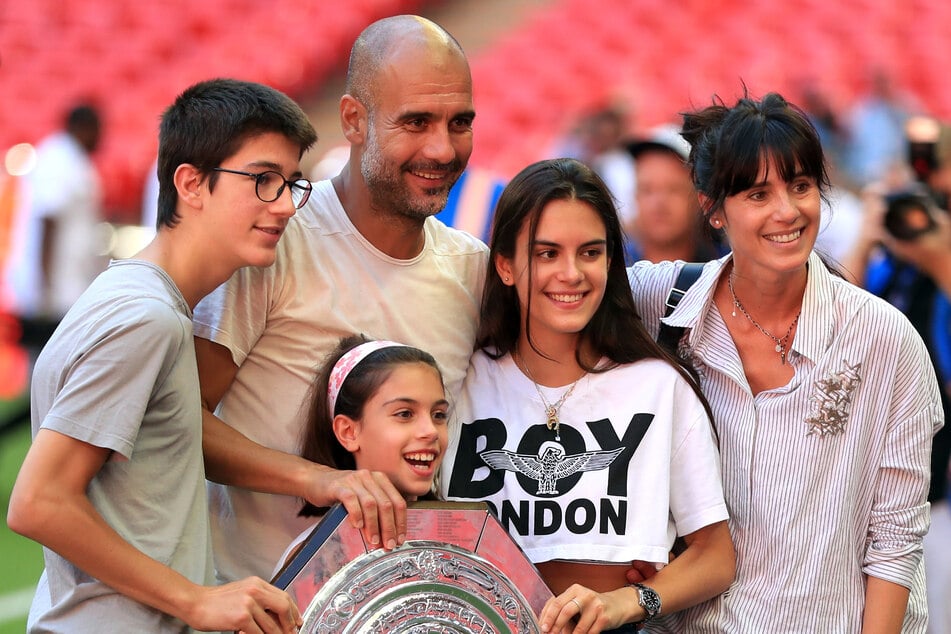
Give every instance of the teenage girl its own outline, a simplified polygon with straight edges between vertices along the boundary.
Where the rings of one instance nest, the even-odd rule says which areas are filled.
[[[733,579],[735,561],[720,480],[719,458],[707,408],[693,376],[677,359],[664,351],[649,337],[636,312],[624,266],[622,231],[611,196],[600,178],[586,165],[568,158],[536,162],[517,175],[503,192],[495,213],[478,343],[459,402],[440,490],[447,499],[487,501],[556,594],[539,615],[543,631],[599,632],[652,619],[701,602],[725,591]],[[664,569],[640,586],[628,586],[625,576],[632,560],[649,560]],[[668,565],[669,551],[679,535],[687,548]]]

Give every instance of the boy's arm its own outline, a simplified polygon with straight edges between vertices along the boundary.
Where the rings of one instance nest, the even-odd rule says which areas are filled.
[[[131,599],[176,617],[195,629],[277,633],[295,632],[302,621],[295,605],[286,593],[255,577],[218,587],[200,586],[143,553],[124,540],[101,516],[86,495],[88,485],[109,457],[110,450],[92,445],[54,431],[41,429],[36,436],[19,472],[10,500],[8,522],[11,529],[38,542],[62,556],[87,573]]]
[[[253,441],[215,416],[213,411],[231,385],[238,370],[227,347],[196,336],[195,341],[203,408],[203,448],[207,478],[219,483],[267,493],[295,496],[306,500],[319,507],[329,506],[338,501],[344,505],[354,526],[363,530],[368,543],[392,548],[404,542],[406,531],[406,501],[384,473],[363,470],[341,471],[306,460],[302,457],[265,447]]]

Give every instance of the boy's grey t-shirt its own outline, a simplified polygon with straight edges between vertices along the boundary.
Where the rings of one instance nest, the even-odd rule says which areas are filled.
[[[113,452],[88,487],[88,496],[99,513],[129,544],[201,585],[213,584],[213,577],[201,437],[201,410],[190,309],[174,283],[161,268],[141,260],[113,261],[68,312],[37,360],[31,390],[33,434],[43,427]],[[45,568],[31,609],[28,630],[47,632],[188,632],[184,623],[115,592],[52,551],[44,548]]]

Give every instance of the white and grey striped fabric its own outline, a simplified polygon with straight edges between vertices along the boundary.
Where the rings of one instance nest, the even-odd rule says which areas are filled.
[[[753,395],[725,322],[710,300],[718,278],[731,256],[707,264],[703,273],[665,323],[689,328],[680,345],[700,372],[703,389],[713,408],[720,445],[725,494],[738,558],[737,580],[722,597],[668,618],[666,625],[679,632],[857,632],[861,631],[866,575],[882,578],[912,589],[903,632],[926,632],[927,619],[921,541],[929,525],[928,487],[932,436],[943,424],[937,381],[923,343],[906,318],[890,305],[827,271],[817,256],[812,254],[799,326],[788,359],[796,373],[787,386]],[[683,263],[638,263],[629,269],[630,283],[640,313],[651,333],[656,336],[666,297]]]

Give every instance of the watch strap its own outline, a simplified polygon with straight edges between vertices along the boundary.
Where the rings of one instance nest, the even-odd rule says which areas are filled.
[[[645,612],[645,617],[637,623],[642,624],[650,621],[660,614],[661,610],[661,601],[659,596],[655,590],[649,587],[639,583],[630,584],[638,593],[639,597],[638,602]]]

